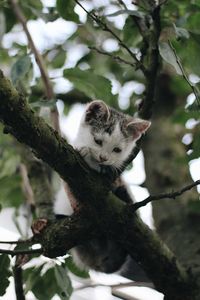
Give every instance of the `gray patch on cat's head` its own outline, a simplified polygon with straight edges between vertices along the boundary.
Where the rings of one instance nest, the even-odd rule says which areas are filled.
[[[135,146],[136,141],[146,129],[148,126],[148,122],[140,119],[135,119],[116,110],[107,106],[103,101],[98,100],[90,103],[87,108],[82,121],[76,141],[76,147],[80,149],[84,148],[84,156],[87,163],[93,167],[95,165],[111,166],[116,169],[121,168]]]
[[[107,106],[103,101],[99,100],[94,100],[96,101],[91,102],[86,111],[85,118],[85,123],[90,125],[91,127],[91,131],[92,133],[99,132],[99,131],[107,133],[110,135],[112,134],[115,128],[117,123],[119,123],[120,128],[125,137],[127,137],[126,125],[128,121],[128,116],[112,108]]]

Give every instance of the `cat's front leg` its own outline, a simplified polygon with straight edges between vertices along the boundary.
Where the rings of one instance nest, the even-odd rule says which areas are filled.
[[[88,147],[81,147],[79,150],[80,155],[82,156],[89,167],[98,172],[102,171],[100,166],[94,159],[91,155],[90,151]]]
[[[78,149],[79,152],[82,157],[84,158],[88,155],[89,151],[88,147],[82,147]]]

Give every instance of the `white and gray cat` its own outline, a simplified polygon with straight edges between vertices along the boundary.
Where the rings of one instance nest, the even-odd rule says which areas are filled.
[[[144,134],[151,124],[149,121],[136,118],[130,116],[122,113],[108,106],[102,100],[95,100],[88,104],[88,105],[80,123],[79,130],[73,145],[80,153],[90,167],[100,173],[105,167],[115,170],[120,170],[123,166],[124,163],[132,152],[137,140]],[[71,251],[75,263],[82,269],[92,269],[107,273],[111,273],[120,269],[127,257],[127,252],[123,249],[114,241],[105,238],[101,240],[97,239],[74,248]],[[114,187],[116,191],[119,186],[120,193],[116,192],[117,195],[127,190],[123,186],[122,182],[119,178],[116,182],[119,185]],[[57,208],[54,213],[60,213]],[[63,207],[61,212],[63,215]]]
[[[88,105],[81,121],[78,133],[73,146],[78,149],[90,167],[100,172],[102,166],[108,166],[114,169],[120,169],[131,153],[137,141],[141,136],[149,127],[151,123],[148,121],[126,115],[106,105],[103,101],[95,100]]]

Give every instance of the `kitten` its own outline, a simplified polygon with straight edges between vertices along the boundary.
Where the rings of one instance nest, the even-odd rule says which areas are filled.
[[[80,152],[89,166],[94,169],[100,172],[103,166],[108,166],[114,169],[120,169],[128,158],[135,146],[136,142],[149,127],[151,123],[148,121],[126,115],[106,105],[103,101],[95,100],[89,104],[81,121],[78,133],[75,140],[74,145]]]
[[[126,115],[106,105],[103,101],[95,100],[88,104],[88,105],[80,123],[79,130],[73,145],[80,153],[90,167],[98,172],[103,171],[105,167],[115,170],[120,170],[124,163],[128,158],[135,146],[136,142],[149,127],[151,123],[148,121]],[[119,246],[119,244],[114,241],[105,238],[103,239],[96,239],[71,249],[71,252],[75,263],[82,269],[91,269],[107,273],[111,273],[120,269],[127,257],[127,252]],[[124,186],[121,178],[118,177],[114,185],[113,191],[117,196],[127,194],[127,190]],[[71,203],[74,203],[74,198],[69,189],[67,195],[69,196]],[[129,195],[129,202],[132,202],[132,200]]]

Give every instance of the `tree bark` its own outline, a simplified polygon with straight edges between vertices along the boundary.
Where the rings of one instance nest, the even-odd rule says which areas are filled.
[[[143,149],[145,158],[145,165],[147,178],[146,185],[150,193],[168,192],[179,189],[182,186],[186,185],[192,181],[189,171],[189,167],[187,161],[187,157],[185,148],[181,141],[184,130],[181,126],[173,123],[171,119],[177,95],[173,95],[169,88],[171,79],[167,76],[162,79],[168,81],[163,91],[163,88],[166,82],[163,81],[158,94],[157,105],[155,109],[155,116],[153,120],[151,129],[143,145]],[[181,263],[184,265],[190,276],[194,278],[198,286],[198,293],[197,298],[200,298],[200,241],[199,237],[200,231],[200,208],[195,212],[192,205],[199,203],[199,196],[196,190],[194,189],[183,194],[180,198],[172,200],[161,200],[152,203],[153,209],[153,215],[157,231],[163,240],[175,254]],[[170,95],[170,98],[166,99],[165,95]]]
[[[194,286],[187,273],[180,265],[174,256],[164,244],[158,239],[157,235],[153,232],[130,210],[128,205],[121,201],[110,192],[112,181],[89,169],[80,155],[73,148],[39,117],[34,115],[34,113],[21,95],[14,89],[9,81],[5,78],[2,72],[0,74],[0,118],[5,125],[5,131],[11,133],[22,143],[24,143],[33,149],[35,154],[49,164],[68,184],[73,193],[82,206],[83,217],[79,218],[75,215],[63,222],[55,222],[47,228],[39,237],[41,243],[45,254],[52,257],[63,254],[70,248],[79,244],[84,239],[97,237],[101,234],[120,243],[129,253],[143,268],[158,290],[164,293],[169,299],[178,300],[196,300]]]

